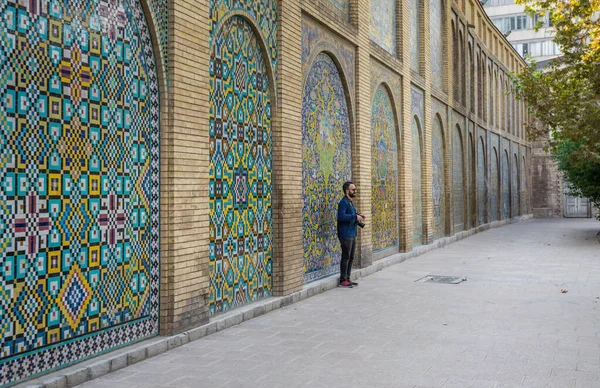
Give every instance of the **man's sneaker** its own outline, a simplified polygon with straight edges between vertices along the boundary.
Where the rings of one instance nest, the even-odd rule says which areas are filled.
[[[354,282],[349,282],[353,287],[357,287],[359,284],[360,283]]]
[[[349,288],[353,288],[353,286],[351,282],[347,281],[344,281],[339,283],[339,287]]]

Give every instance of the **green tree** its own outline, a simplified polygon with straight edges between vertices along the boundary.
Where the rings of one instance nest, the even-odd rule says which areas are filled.
[[[515,0],[520,4],[525,5],[528,14],[542,16],[548,14],[556,34],[554,40],[560,47],[563,55],[543,69],[537,69],[534,60],[528,59],[529,66],[513,77],[517,95],[525,101],[529,111],[542,125],[533,121],[526,124],[531,141],[549,136],[548,147],[558,161],[560,167],[573,187],[573,193],[589,197],[596,206],[600,206],[600,113],[600,0]],[[540,21],[535,28],[543,26]]]
[[[596,207],[600,207],[600,164],[588,158],[583,157],[580,151],[582,144],[567,139],[563,139],[554,149],[554,156],[558,163],[559,169],[563,172],[566,179],[570,184],[569,189],[571,195],[583,197],[587,197]],[[600,221],[600,214],[598,218]]]

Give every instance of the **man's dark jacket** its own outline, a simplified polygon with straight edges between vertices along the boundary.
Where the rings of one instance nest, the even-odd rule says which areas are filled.
[[[338,203],[337,226],[337,231],[339,239],[345,239],[352,238],[356,237],[356,226],[357,214],[354,206],[352,202],[346,196]]]

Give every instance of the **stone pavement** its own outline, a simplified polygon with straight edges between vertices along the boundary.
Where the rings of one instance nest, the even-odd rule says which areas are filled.
[[[386,269],[360,280],[360,287],[353,289],[335,289],[251,320],[81,385],[86,388],[107,387],[237,387],[294,387],[468,388],[506,388],[513,387],[600,388],[600,245],[596,238],[600,223],[595,221],[558,219],[528,221],[490,230]],[[428,274],[468,277],[467,281],[456,285],[414,282]]]

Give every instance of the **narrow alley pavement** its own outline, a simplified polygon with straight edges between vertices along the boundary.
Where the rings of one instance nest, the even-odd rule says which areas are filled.
[[[597,220],[533,220],[493,229],[404,262],[362,279],[358,288],[332,290],[191,343],[82,385],[86,388],[107,387],[262,387],[295,387],[462,388],[504,388],[515,387],[600,388],[600,245],[596,235],[600,229]],[[439,284],[415,281],[427,275],[444,275],[468,278],[460,284]]]

